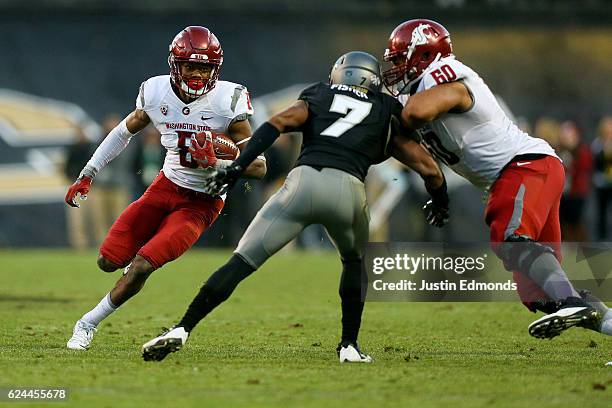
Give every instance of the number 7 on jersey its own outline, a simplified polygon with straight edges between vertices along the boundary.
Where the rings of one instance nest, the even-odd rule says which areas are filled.
[[[331,125],[321,132],[321,136],[339,137],[347,131],[362,122],[367,117],[371,110],[372,104],[373,103],[361,101],[345,95],[335,94],[329,111],[346,115],[338,119]]]

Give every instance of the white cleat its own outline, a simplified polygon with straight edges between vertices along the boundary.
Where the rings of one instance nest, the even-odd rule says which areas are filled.
[[[142,356],[145,361],[161,361],[170,353],[180,350],[187,341],[189,334],[183,327],[174,327],[168,330],[167,330],[159,336],[142,345]]]
[[[350,362],[351,363],[372,363],[372,357],[363,353],[362,353],[356,343],[345,342],[338,345],[337,352],[339,359],[340,363]]]
[[[87,350],[90,346],[95,332],[97,331],[96,326],[92,325],[81,320],[78,320],[75,325],[73,331],[72,337],[68,340],[67,345],[67,349],[80,350]]]

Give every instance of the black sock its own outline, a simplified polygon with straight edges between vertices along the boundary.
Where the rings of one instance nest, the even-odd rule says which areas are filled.
[[[189,306],[184,316],[176,326],[180,326],[184,327],[186,331],[191,332],[198,323],[216,307],[228,298],[232,293],[238,284],[255,270],[238,255],[234,254],[227,263],[210,276],[206,283],[202,286],[199,292]]]
[[[361,298],[362,284],[361,285],[362,265],[362,261],[343,261],[343,270],[339,289],[342,305],[342,342],[349,342],[356,343],[360,328],[362,312],[364,307],[364,303]]]

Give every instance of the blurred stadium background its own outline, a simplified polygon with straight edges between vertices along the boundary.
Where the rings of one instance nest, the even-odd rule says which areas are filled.
[[[245,84],[250,89],[255,105],[254,127],[295,98],[304,84],[326,79],[336,56],[357,48],[381,57],[390,31],[401,21],[419,17],[441,21],[451,32],[456,55],[482,75],[523,128],[550,141],[566,161],[568,178],[564,218],[565,241],[609,240],[611,235],[609,203],[612,197],[612,6],[609,0],[430,0],[367,0],[308,1],[278,0],[205,2],[188,0],[161,1],[111,0],[4,0],[0,2],[0,205],[0,247],[52,247],[97,248],[115,217],[132,200],[138,197],[161,166],[162,152],[154,130],[142,132],[119,157],[96,178],[89,200],[78,210],[68,210],[63,201],[64,193],[107,130],[133,109],[139,85],[147,77],[168,73],[167,48],[174,35],[186,25],[205,25],[218,35],[226,55],[220,78]],[[451,241],[477,241],[486,239],[481,192],[449,174],[453,216],[450,226],[442,232],[426,229],[419,210],[426,197],[417,179],[390,161],[374,169],[369,176],[373,240],[422,241],[445,239]],[[281,139],[268,154],[269,174],[263,182],[250,182],[251,189],[237,186],[218,222],[202,239],[198,245],[233,246],[263,201],[281,183],[300,147],[298,136]],[[315,227],[303,232],[296,245],[320,248],[330,247],[320,230]]]

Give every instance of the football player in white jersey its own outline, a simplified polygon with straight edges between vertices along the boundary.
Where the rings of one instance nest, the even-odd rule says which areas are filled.
[[[561,235],[559,221],[559,202],[563,190],[565,174],[562,164],[552,148],[543,140],[531,137],[519,129],[506,115],[487,86],[478,74],[455,58],[449,32],[440,24],[431,20],[418,19],[403,22],[391,33],[384,57],[392,66],[383,74],[388,89],[404,104],[401,121],[410,129],[417,131],[423,142],[433,154],[457,173],[489,193],[485,216],[486,222],[490,229],[491,246],[509,271],[513,271],[519,294],[526,307],[533,312],[539,310],[548,314],[529,325],[529,334],[539,338],[552,338],[571,327],[580,326],[612,335],[612,312],[604,305],[589,295],[581,295],[572,286],[561,266]],[[435,216],[447,216],[448,209],[429,204],[428,209]]]
[[[132,136],[152,123],[161,134],[161,142],[167,151],[162,171],[140,199],[128,206],[112,226],[100,249],[98,267],[106,273],[125,267],[123,274],[112,289],[96,306],[77,321],[66,347],[77,350],[85,350],[89,347],[98,324],[134,295],[139,292],[152,272],[182,255],[217,218],[224,205],[223,197],[207,195],[203,189],[203,182],[212,169],[229,165],[232,161],[216,159],[212,143],[213,131],[229,135],[243,149],[252,132],[247,118],[253,113],[247,89],[242,85],[218,80],[223,60],[223,52],[217,37],[205,27],[190,26],[178,33],[170,44],[169,57],[170,74],[151,78],[142,83],[136,102],[136,108],[104,139],[67,193],[65,200],[68,205],[78,207],[76,198],[85,199],[95,175],[125,148]],[[247,169],[247,177],[262,178],[267,170],[262,156]],[[201,145],[194,136],[204,132],[207,140]]]

